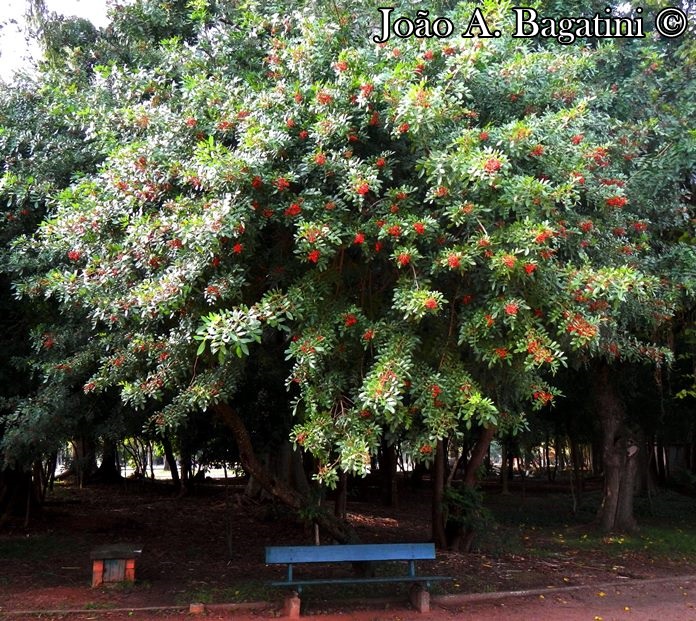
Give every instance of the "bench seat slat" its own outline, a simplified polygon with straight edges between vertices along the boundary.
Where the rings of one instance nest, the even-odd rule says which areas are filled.
[[[436,559],[434,543],[401,543],[397,544],[362,544],[340,545],[266,547],[266,564],[337,562],[382,561],[399,560],[431,560]]]
[[[289,586],[287,587],[329,584],[358,584],[381,583],[412,582],[424,583],[431,582],[452,580],[452,577],[440,576],[391,576],[356,578],[338,578],[332,579],[328,578],[310,579],[304,579],[288,581],[278,581],[270,582],[271,586]]]

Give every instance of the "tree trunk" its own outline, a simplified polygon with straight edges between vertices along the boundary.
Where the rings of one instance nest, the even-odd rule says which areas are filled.
[[[189,448],[182,444],[180,451],[181,486],[179,491],[182,496],[193,491],[194,483],[192,468],[192,457]]]
[[[495,427],[491,426],[481,430],[472,451],[466,466],[463,482],[466,487],[475,487],[478,482],[478,471],[487,453],[495,433]]]
[[[72,465],[70,474],[75,477],[77,485],[81,488],[91,480],[97,470],[95,443],[93,438],[85,436],[71,441],[72,453]]]
[[[445,457],[444,442],[438,439],[433,467],[432,482],[432,534],[433,540],[437,548],[445,548],[447,545],[447,539],[445,529],[444,494],[445,472]]]
[[[8,468],[0,472],[0,529],[13,518],[22,518],[26,529],[29,516],[33,508],[40,506],[40,497],[34,484],[31,472],[13,468]]]
[[[624,426],[625,420],[625,410],[616,387],[612,380],[610,366],[606,363],[600,363],[595,367],[593,375],[594,391],[602,433],[604,476],[603,497],[598,516],[600,528],[605,532],[619,531],[628,532],[634,531],[637,527],[633,514],[633,500],[637,466],[638,445],[633,442]]]
[[[576,436],[574,432],[569,432],[570,449],[570,453],[572,468],[572,479],[575,485],[575,490],[577,494],[578,503],[580,504],[584,486],[581,449],[578,444]]]
[[[106,483],[115,483],[121,480],[121,473],[117,463],[117,446],[115,441],[104,438],[102,450],[102,461],[96,473],[96,479],[101,482]]]
[[[661,436],[657,436],[655,453],[656,461],[658,483],[663,486],[666,484],[667,478],[667,472],[665,452],[665,448]]]
[[[308,506],[312,503],[309,498],[291,487],[272,474],[258,459],[255,452],[247,429],[243,421],[234,408],[225,403],[215,405],[213,411],[219,416],[231,431],[238,446],[241,463],[246,472],[269,494],[292,509],[299,510]],[[340,543],[353,543],[358,541],[357,533],[346,523],[325,510],[321,510],[316,513],[316,521],[330,536]]]
[[[334,508],[334,514],[337,519],[345,520],[347,516],[347,502],[348,480],[348,476],[346,472],[340,471],[336,492]]]
[[[506,439],[501,442],[501,467],[500,472],[501,488],[501,492],[504,496],[510,494],[509,489],[508,450],[508,444]]]
[[[171,440],[168,435],[163,435],[161,439],[163,449],[165,454],[165,458],[171,474],[173,484],[176,491],[181,491],[181,483]]]
[[[592,443],[592,472],[593,476],[597,476],[603,473],[604,469],[603,460],[603,454],[601,438],[597,438],[597,434],[596,433]]]
[[[478,483],[478,474],[480,467],[489,451],[491,442],[495,434],[496,428],[492,426],[490,427],[481,429],[480,433],[475,443],[465,469],[463,480],[463,485],[468,488],[475,488]],[[469,552],[473,544],[475,532],[471,527],[462,532],[462,528],[451,543],[450,548],[455,551],[459,551]]]
[[[382,458],[380,462],[380,473],[381,477],[383,502],[387,506],[394,508],[398,508],[397,477],[397,461],[396,448],[394,444],[389,445],[383,444],[381,454]]]

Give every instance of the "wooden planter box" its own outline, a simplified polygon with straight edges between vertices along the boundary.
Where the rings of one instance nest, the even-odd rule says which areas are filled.
[[[98,587],[105,583],[120,582],[135,582],[135,576],[136,558],[140,556],[143,547],[131,544],[116,544],[94,548],[89,555],[92,561],[92,587]]]

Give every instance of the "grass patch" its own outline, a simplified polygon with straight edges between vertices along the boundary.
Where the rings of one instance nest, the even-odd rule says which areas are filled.
[[[509,495],[487,494],[485,502],[494,517],[497,526],[484,533],[477,534],[476,548],[491,555],[518,554],[524,553],[539,558],[551,558],[578,552],[591,552],[610,558],[619,558],[628,554],[639,555],[648,559],[688,561],[696,557],[696,525],[691,517],[696,513],[696,498],[668,490],[663,490],[651,497],[635,497],[635,512],[640,531],[632,535],[606,535],[594,529],[594,523],[601,501],[601,493],[596,491],[583,494],[574,515],[572,495],[564,493],[522,496],[518,493]]]
[[[696,554],[696,526],[688,529],[678,527],[646,525],[642,527],[639,532],[633,535],[604,535],[597,533],[585,533],[578,537],[565,537],[561,534],[556,536],[556,542],[566,551],[574,550],[594,551],[611,556],[621,556],[628,553],[640,554],[650,558],[665,560],[692,560]]]
[[[236,603],[258,601],[267,601],[278,595],[278,589],[274,589],[263,582],[257,581],[237,582],[233,587],[216,587],[198,584],[192,585],[183,592],[177,595],[176,600],[177,605],[186,605],[193,602],[206,604],[227,603]]]
[[[74,550],[76,546],[80,546],[82,542],[76,542],[74,537],[61,536],[56,534],[33,534],[21,537],[0,537],[0,558],[10,560],[37,561],[61,555],[66,551]]]
[[[101,610],[113,608],[115,607],[115,604],[107,602],[88,602],[84,605],[84,609],[89,610]]]

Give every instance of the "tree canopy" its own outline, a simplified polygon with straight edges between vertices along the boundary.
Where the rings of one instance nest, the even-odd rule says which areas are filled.
[[[482,428],[521,429],[530,410],[551,406],[561,395],[553,380],[558,368],[597,360],[666,362],[671,323],[695,285],[691,206],[685,197],[693,163],[693,97],[665,84],[679,84],[693,93],[693,45],[669,52],[656,39],[556,46],[535,39],[513,39],[509,3],[483,3],[488,27],[504,32],[500,38],[394,38],[382,45],[370,40],[379,18],[375,10],[358,2],[277,10],[258,3],[141,3],[117,10],[102,43],[75,44],[67,56],[51,56],[39,93],[54,88],[45,114],[67,125],[58,138],[76,136],[90,147],[89,161],[69,166],[72,181],[48,196],[48,214],[35,233],[18,240],[10,257],[21,295],[56,301],[64,330],[42,330],[37,349],[62,355],[45,357],[42,368],[46,378],[77,378],[86,396],[117,391],[125,405],[150,411],[148,426],[161,431],[182,425],[191,414],[232,406],[245,396],[245,365],[256,350],[284,351],[289,368],[285,382],[294,415],[293,441],[318,459],[318,480],[334,485],[340,471],[366,473],[380,441],[399,439],[416,459],[432,459],[438,440]],[[463,2],[446,11],[454,23],[466,23],[476,5]],[[77,150],[68,143],[50,151],[53,165],[72,161]],[[10,166],[2,181],[25,178]],[[127,44],[122,51],[108,46],[109,37]],[[669,66],[670,53],[680,57],[679,67]]]

